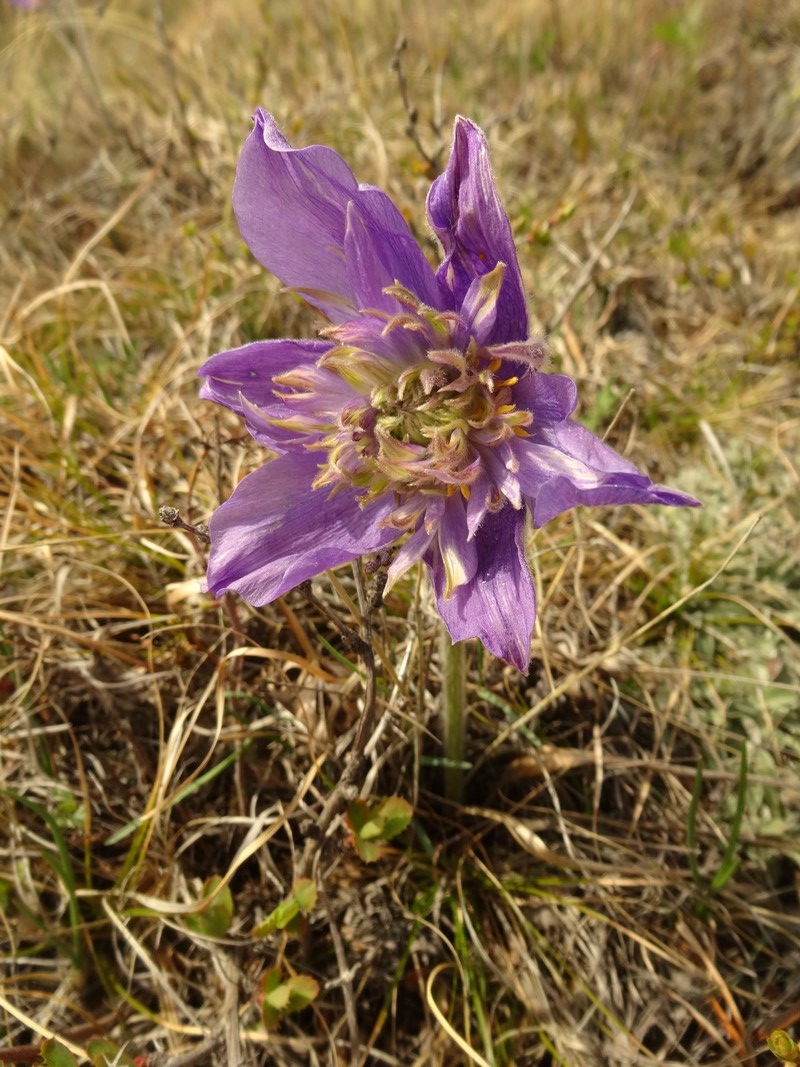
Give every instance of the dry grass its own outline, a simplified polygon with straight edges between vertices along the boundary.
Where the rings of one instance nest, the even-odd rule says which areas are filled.
[[[800,296],[800,10],[751,0],[449,3],[286,0],[140,3],[47,1],[33,14],[0,7],[0,46],[6,90],[0,109],[0,342],[2,410],[0,915],[4,937],[0,1061],[33,1063],[41,1036],[53,1032],[79,1050],[95,1032],[111,1037],[144,1063],[275,1064],[524,1065],[770,1064],[763,1036],[799,1005],[800,711],[798,528]],[[315,322],[249,259],[228,206],[236,154],[256,102],[273,109],[296,144],[323,141],[343,151],[361,179],[388,187],[424,242],[423,197],[457,111],[486,128],[538,324],[550,332],[553,364],[579,379],[585,421],[656,476],[705,500],[703,513],[634,509],[577,512],[544,529],[534,543],[541,618],[528,679],[471,650],[468,805],[454,809],[439,798],[435,620],[424,584],[395,589],[377,624],[381,728],[371,747],[365,794],[406,796],[416,806],[414,828],[374,867],[359,862],[339,826],[320,848],[316,873],[323,891],[304,938],[252,937],[253,927],[285,896],[316,817],[343,767],[359,713],[362,679],[324,615],[297,591],[266,610],[218,604],[198,592],[203,563],[189,537],[157,522],[161,504],[201,522],[260,457],[237,422],[196,399],[196,369],[212,351],[253,338],[313,332]],[[269,1034],[259,1025],[258,976],[276,962],[320,981],[316,1004]],[[235,917],[225,937],[209,938],[192,918],[204,879],[217,875],[231,887]],[[315,595],[354,620],[352,577],[343,571],[314,582]],[[400,32],[408,92],[419,113],[415,145],[391,62]]]

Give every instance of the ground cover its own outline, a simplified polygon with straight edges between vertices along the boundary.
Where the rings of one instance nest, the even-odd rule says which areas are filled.
[[[0,1062],[38,1062],[40,1039],[54,1033],[79,1053],[94,1035],[110,1038],[141,1064],[773,1064],[764,1040],[777,1025],[797,1036],[800,692],[799,646],[800,14],[794,5],[644,2],[463,4],[340,2],[43,3],[35,10],[0,7],[3,96],[0,106],[0,659],[0,912],[2,931]],[[316,317],[260,269],[242,244],[229,204],[235,161],[256,103],[272,109],[295,144],[327,143],[343,154],[360,179],[387,188],[434,259],[423,199],[447,153],[453,116],[463,112],[487,130],[498,185],[511,218],[535,327],[549,338],[550,364],[578,380],[582,420],[655,478],[702,498],[702,512],[637,508],[572,512],[538,532],[531,546],[541,603],[529,675],[467,649],[468,762],[463,806],[442,799],[436,621],[429,589],[413,572],[373,617],[380,727],[371,745],[363,795],[406,797],[414,821],[375,864],[364,864],[338,822],[313,855],[318,896],[299,935],[256,928],[290,893],[308,842],[346,761],[363,702],[363,669],[327,612],[359,627],[355,581],[347,567],[258,611],[201,594],[204,544],[189,531],[160,522],[159,508],[176,507],[187,524],[202,523],[262,456],[236,419],[197,398],[197,368],[214,351],[260,337],[315,336]],[[261,1019],[262,975],[274,966],[319,984],[313,1004],[267,1031]]]

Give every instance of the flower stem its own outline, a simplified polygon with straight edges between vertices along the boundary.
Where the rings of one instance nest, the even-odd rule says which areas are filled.
[[[444,755],[446,761],[444,773],[444,793],[447,799],[456,802],[461,802],[463,798],[464,774],[466,702],[466,677],[465,642],[453,643],[443,624],[440,630],[440,649],[442,668],[442,708]]]

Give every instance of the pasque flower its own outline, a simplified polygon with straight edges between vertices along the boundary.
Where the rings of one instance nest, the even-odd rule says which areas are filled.
[[[381,189],[358,183],[342,157],[324,145],[292,149],[269,114],[258,109],[253,130],[242,148],[233,189],[233,204],[242,235],[257,260],[328,318],[318,339],[263,340],[217,354],[204,363],[201,395],[241,414],[250,433],[277,456],[245,478],[211,518],[207,586],[216,596],[232,589],[252,605],[264,605],[319,572],[400,541],[388,575],[389,587],[419,559],[428,567],[439,612],[454,641],[477,637],[496,655],[523,670],[528,665],[536,596],[525,554],[527,519],[537,528],[573,506],[645,503],[697,505],[688,495],[659,486],[573,419],[577,388],[567,376],[542,372],[545,344],[529,337],[526,301],[510,225],[495,189],[485,136],[470,120],[458,117],[448,167],[432,184],[427,201],[428,219],[445,252],[435,273],[396,207]]]

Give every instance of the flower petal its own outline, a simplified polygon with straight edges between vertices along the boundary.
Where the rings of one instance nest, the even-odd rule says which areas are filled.
[[[693,497],[655,484],[632,464],[609,447],[583,426],[571,419],[567,419],[536,431],[530,438],[515,441],[515,450],[520,465],[517,478],[533,515],[534,526],[538,528],[565,511],[580,505],[661,504],[672,506],[701,506]]]
[[[320,383],[317,392],[303,407],[303,414],[329,414],[329,421],[336,421],[338,411],[354,396],[353,392],[340,377],[316,366],[318,360],[333,347],[329,342],[316,340],[269,340],[252,343],[218,353],[205,361],[198,374],[205,379],[200,390],[200,396],[226,407],[245,418],[248,431],[262,444],[279,451],[292,447],[298,436],[296,432],[275,425],[268,420],[290,418],[296,414],[296,407],[287,406],[281,397],[282,388],[273,381],[275,377],[302,369]]]
[[[467,327],[468,335],[474,338],[478,345],[489,344],[497,321],[498,301],[506,271],[505,264],[500,261],[492,270],[475,278],[467,290],[461,308],[461,315]]]
[[[438,308],[441,303],[441,293],[433,271],[402,215],[386,194],[376,188],[361,185],[358,196],[348,204],[344,250],[350,287],[358,307],[385,311],[393,315],[401,309],[396,299],[384,293],[384,289],[398,282],[417,296],[425,304]]]
[[[480,129],[469,120],[460,116],[456,119],[453,145],[446,169],[432,184],[427,200],[428,218],[444,248],[445,258],[437,274],[440,284],[452,293],[456,309],[461,307],[473,280],[491,271],[501,262],[507,265],[498,300],[496,321],[485,343],[497,343],[526,340],[528,333],[528,321],[525,296],[511,227],[495,188],[485,136]]]
[[[445,575],[444,598],[449,599],[455,590],[470,582],[474,578],[478,564],[478,554],[476,542],[469,538],[466,517],[466,509],[464,501],[460,495],[447,497],[442,518],[438,528],[439,555],[441,559]]]
[[[506,506],[497,513],[487,515],[472,542],[477,550],[477,568],[473,579],[455,589],[448,600],[445,596],[445,569],[440,555],[431,549],[425,556],[434,585],[438,609],[454,642],[476,637],[495,655],[525,672],[530,659],[530,645],[535,619],[536,603],[534,590],[524,551],[524,514]]]
[[[531,372],[538,372],[547,357],[547,345],[545,339],[533,337],[526,341],[512,342],[492,346],[492,356],[514,364],[520,364],[526,367]]]
[[[514,401],[518,407],[525,408],[531,411],[534,417],[534,427],[542,424],[562,421],[572,414],[577,405],[577,389],[573,380],[564,375],[542,373],[538,372],[521,377],[514,389]]]
[[[469,496],[466,509],[466,516],[469,540],[475,536],[491,506],[499,502],[501,498],[488,472],[484,469],[480,472],[475,480],[469,488]]]
[[[435,531],[428,531],[422,522],[415,531],[404,543],[391,563],[387,571],[387,579],[384,591],[384,596],[388,593],[402,576],[421,558],[435,536]]]
[[[398,280],[426,302],[438,307],[442,296],[432,270],[399,211],[380,189],[358,184],[350,168],[336,151],[318,144],[295,150],[283,136],[271,115],[259,108],[254,115],[255,125],[240,154],[233,191],[234,210],[244,240],[256,258],[288,286],[297,289],[335,323],[346,321],[361,307],[381,308],[386,301],[380,290]],[[389,298],[388,309],[395,313],[398,304]],[[348,226],[348,206],[354,213]]]
[[[326,146],[315,145],[294,150],[283,136],[271,115],[259,108],[254,115],[255,124],[240,153],[233,190],[233,206],[243,238],[258,261],[290,287],[317,290],[315,298],[308,298],[334,321],[341,321],[352,314],[352,296],[343,253],[347,203],[359,193],[356,178],[340,155]]]
[[[228,500],[215,511],[210,522],[211,549],[207,572],[207,588],[217,597],[232,589],[254,607],[269,603],[303,581],[368,552],[376,551],[397,539],[397,530],[380,524],[392,509],[392,498],[361,508],[354,492],[344,490],[330,497],[326,490],[311,490],[311,484],[318,471],[318,457],[313,454],[288,454],[279,457],[245,477]]]
[[[517,475],[519,463],[517,456],[516,437],[513,445],[509,442],[498,443],[494,448],[481,450],[481,457],[485,471],[490,476],[493,487],[500,492],[515,509],[520,509],[523,505],[520,482]]]
[[[274,377],[294,370],[303,365],[314,365],[332,346],[329,342],[318,340],[273,339],[254,342],[217,353],[207,359],[198,372],[199,376],[206,379],[201,386],[200,396],[227,407],[236,412],[241,412],[240,396],[244,395],[253,405],[266,406],[275,402]]]

